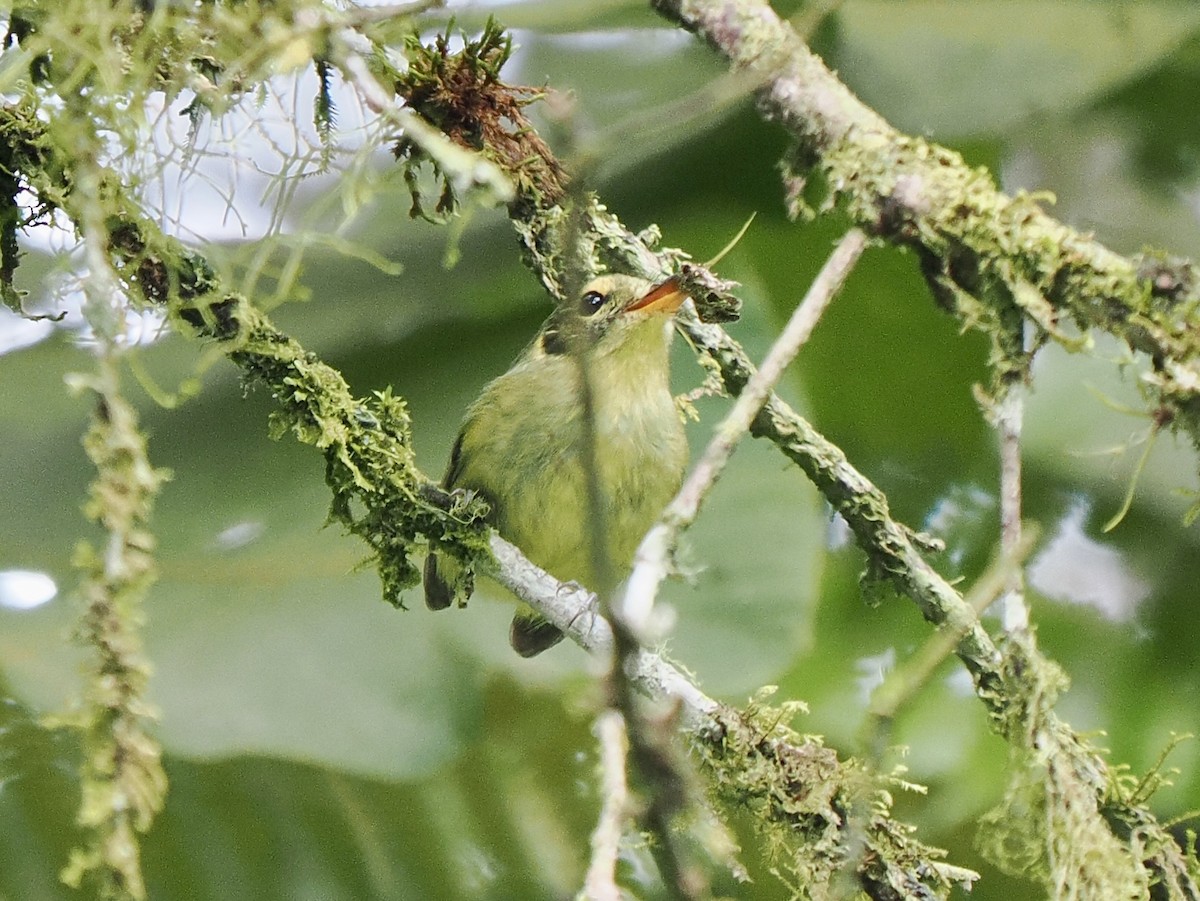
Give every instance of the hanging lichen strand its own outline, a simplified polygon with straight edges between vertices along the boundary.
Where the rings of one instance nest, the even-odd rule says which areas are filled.
[[[104,899],[146,898],[141,872],[138,833],[146,831],[164,803],[167,783],[161,764],[161,748],[147,730],[154,713],[144,700],[151,670],[141,651],[142,603],[156,576],[153,554],[156,542],[149,528],[154,499],[166,475],[150,465],[135,411],[121,395],[114,361],[102,359],[97,375],[77,378],[76,387],[95,396],[92,423],[84,438],[84,448],[97,471],[83,512],[105,530],[102,546],[81,542],[72,561],[80,572],[84,610],[76,630],[79,641],[92,650],[83,710],[76,720],[84,735],[79,821],[86,843],[73,851],[62,877],[74,887],[87,885]]]

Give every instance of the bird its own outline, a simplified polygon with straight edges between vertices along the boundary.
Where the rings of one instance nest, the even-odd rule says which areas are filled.
[[[606,560],[614,573],[628,569],[640,540],[681,486],[688,453],[683,421],[669,387],[669,348],[674,314],[687,298],[674,278],[657,283],[625,274],[604,274],[587,282],[574,300],[560,305],[509,369],[488,384],[467,410],[442,483],[445,489],[471,491],[484,499],[490,509],[486,520],[531,560],[559,580],[599,589],[595,560]],[[510,626],[509,643],[521,657],[532,657],[558,643],[564,634],[527,606],[519,605]],[[452,604],[458,565],[431,550],[424,565],[424,595],[429,609],[444,609]],[[586,352],[592,399],[594,455],[587,454],[587,425],[576,352]],[[594,461],[604,535],[596,535],[585,464]],[[598,555],[593,544],[599,537],[606,543]]]

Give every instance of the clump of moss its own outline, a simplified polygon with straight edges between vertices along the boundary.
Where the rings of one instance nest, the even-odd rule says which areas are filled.
[[[460,52],[450,51],[450,28],[426,46],[415,36],[406,40],[407,71],[395,75],[395,90],[410,107],[460,147],[482,154],[509,174],[517,184],[515,204],[536,207],[555,204],[565,195],[567,175],[526,115],[525,108],[544,96],[538,88],[506,84],[499,73],[512,54],[512,38],[490,17],[479,37],[466,39]],[[419,169],[425,164],[430,164],[443,187],[434,210],[439,217],[454,213],[459,204],[451,181],[413,140],[401,136],[393,150],[405,167],[405,178],[413,198],[412,215],[428,218],[419,183]]]
[[[851,897],[856,889],[873,898],[948,898],[953,883],[969,886],[978,874],[939,862],[945,853],[916,841],[911,828],[892,818],[889,780],[874,774],[856,760],[842,760],[816,737],[799,735],[786,724],[805,707],[796,701],[772,707],[765,703],[773,689],[766,689],[742,712],[722,709],[708,726],[695,733],[692,746],[711,778],[712,793],[719,804],[738,813],[747,814],[762,836],[772,870],[794,889],[796,898]]]

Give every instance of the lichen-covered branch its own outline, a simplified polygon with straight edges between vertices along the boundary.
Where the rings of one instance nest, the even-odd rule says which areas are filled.
[[[811,174],[819,172],[837,204],[863,229],[916,251],[935,296],[967,326],[980,329],[993,340],[997,379],[1022,375],[1004,365],[1016,361],[1001,347],[1015,318],[1026,317],[1037,328],[1037,340],[1054,339],[1075,350],[1081,343],[1062,326],[1070,320],[1083,330],[1105,330],[1148,356],[1152,369],[1142,378],[1153,398],[1200,447],[1200,280],[1194,267],[1162,258],[1128,259],[1050,217],[1030,195],[1005,196],[985,169],[968,167],[959,154],[928,141],[900,133],[852,94],[763,0],[651,0],[662,14],[703,38],[739,70],[752,70],[762,81],[758,96],[763,115],[779,122],[795,140],[786,189],[796,214],[806,212],[805,194]]]
[[[1167,421],[1185,430],[1200,448],[1200,287],[1193,266],[1124,258],[1051,218],[1028,196],[1009,198],[998,191],[986,171],[969,169],[953,151],[898,133],[850,93],[766,3],[749,0],[653,0],[656,7],[722,52],[736,69],[750,69],[763,81],[758,100],[766,116],[779,120],[796,140],[787,186],[794,213],[804,212],[805,179],[810,172],[821,172],[836,202],[860,225],[918,253],[934,295],[967,325],[983,330],[992,340],[993,393],[1001,402],[1027,374],[1029,356],[1020,350],[1023,319],[1034,328],[1033,345],[1054,339],[1075,350],[1081,343],[1059,326],[1069,318],[1083,330],[1104,329],[1149,356],[1152,369],[1143,379]],[[1032,634],[1019,628],[997,650],[959,596],[923,560],[911,536],[891,522],[881,495],[864,481],[848,495],[822,477],[837,470],[849,485],[856,475],[836,450],[792,415],[767,408],[760,427],[816,481],[854,529],[873,564],[916,601],[927,619],[963,637],[957,650],[975,678],[977,690],[1016,757],[1008,803],[992,823],[1002,836],[992,848],[996,859],[1016,871],[1040,875],[1055,897],[1146,897],[1152,883],[1166,898],[1196,898],[1200,868],[1138,800],[1122,795],[1100,754],[1053,714],[1054,698],[1064,682],[1056,667],[1038,652]],[[1005,855],[1016,843],[1022,853]],[[696,323],[693,332],[713,330]],[[1136,831],[1122,825],[1136,819]]]
[[[1145,806],[1145,797],[1132,802],[1114,791],[1115,780],[1100,751],[1059,719],[1051,708],[1064,681],[1057,667],[1037,650],[1029,633],[1018,632],[999,647],[986,632],[972,607],[923,557],[925,539],[892,518],[885,495],[847,461],[843,453],[777,397],[772,397],[752,427],[752,434],[771,440],[805,472],[848,524],[868,557],[868,578],[889,583],[916,602],[926,619],[957,638],[956,652],[974,678],[977,695],[986,706],[996,730],[1008,740],[1019,760],[1012,770],[1024,788],[1052,762],[1055,776],[1052,797],[1043,800],[1067,806],[1073,815],[1073,832],[1051,831],[1063,824],[1044,818],[1032,829],[1028,813],[1011,807],[1012,818],[990,820],[1022,824],[1026,850],[1039,841],[1043,853],[1054,844],[1086,840],[1081,823],[1115,832],[1141,849],[1122,858],[1132,869],[1149,873],[1180,890],[1166,896],[1172,899],[1200,898],[1200,869]],[[736,395],[754,370],[740,347],[720,328],[687,318],[682,324],[692,341],[716,359],[728,390]],[[1060,854],[1054,858],[1062,873],[1085,861]],[[1039,871],[1010,862],[1012,869],[1035,874]],[[1114,824],[1137,821],[1137,832]],[[1036,754],[1036,765],[1028,765],[1025,754]]]

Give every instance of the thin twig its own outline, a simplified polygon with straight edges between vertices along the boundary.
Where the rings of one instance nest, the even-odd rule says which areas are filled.
[[[789,364],[809,337],[823,313],[844,282],[866,246],[868,238],[856,227],[846,233],[823,266],[785,328],[768,353],[761,367],[748,381],[725,418],[716,428],[712,440],[675,497],[639,546],[619,611],[630,627],[640,633],[650,625],[657,588],[667,574],[671,555],[679,532],[693,522],[704,500],[728,462],[737,444],[747,433]]]
[[[692,782],[689,762],[674,750],[678,740],[673,724],[665,729],[661,720],[651,716],[640,705],[637,690],[629,674],[643,648],[638,635],[615,611],[617,573],[607,540],[610,523],[600,473],[596,407],[598,393],[605,388],[596,381],[592,342],[583,331],[568,330],[568,348],[574,365],[576,401],[580,405],[582,430],[578,450],[586,487],[585,505],[578,512],[588,527],[591,570],[590,587],[598,594],[600,611],[611,627],[612,641],[610,662],[606,680],[608,710],[622,717],[628,741],[628,754],[622,756],[646,799],[644,823],[653,838],[654,855],[665,885],[677,901],[703,901],[711,896],[708,875],[684,846],[683,833],[674,823],[688,808],[688,794],[680,788]],[[580,296],[589,273],[590,254],[584,240],[588,204],[585,172],[576,169],[570,182],[567,217],[561,241],[566,265],[562,283],[569,301]],[[573,142],[574,130],[564,126],[568,141]]]
[[[563,584],[528,560],[516,546],[492,532],[489,537],[489,547],[497,565],[487,573],[518,597],[527,602],[583,649],[602,657],[611,652],[612,634],[610,626],[597,612],[595,595],[585,589]],[[641,650],[629,675],[640,690],[650,698],[678,700],[685,724],[697,725],[715,712],[719,706],[716,701],[702,692],[688,677],[658,654]]]
[[[926,685],[942,661],[951,656],[963,637],[964,625],[960,624],[957,628],[946,626],[936,632],[910,657],[901,665],[897,665],[872,694],[864,727],[864,746],[879,768],[889,740],[891,727],[900,709]],[[1002,544],[999,552],[964,599],[978,617],[1010,587],[1013,570],[1020,571],[1039,534],[1036,529],[1026,529],[1016,546]]]
[[[996,401],[993,413],[994,423],[999,437],[1000,453],[1000,502],[1001,548],[1006,558],[1016,560],[1018,551],[1024,544],[1022,537],[1022,479],[1021,438],[1024,403],[1023,387],[1015,384],[1006,387],[1003,395]],[[1026,631],[1029,627],[1029,613],[1024,594],[1023,567],[1014,565],[1008,572],[1008,579],[1002,595],[1002,623],[1006,632]]]
[[[620,901],[620,891],[616,883],[616,867],[620,841],[629,812],[628,789],[625,774],[627,745],[624,719],[618,711],[607,708],[597,719],[595,728],[600,754],[601,787],[603,802],[599,818],[591,839],[591,861],[586,875],[583,896],[588,901]]]

